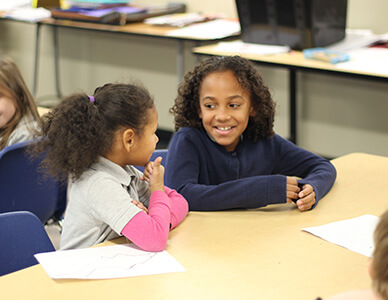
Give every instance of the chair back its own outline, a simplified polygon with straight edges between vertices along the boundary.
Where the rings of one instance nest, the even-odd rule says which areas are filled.
[[[40,171],[40,164],[46,153],[44,153],[38,157],[32,159],[25,150],[31,142],[27,141],[5,147],[0,153],[0,213],[15,211],[29,211],[35,214],[41,221],[44,225],[51,217],[58,219],[62,216],[66,206],[66,195],[67,185],[59,182]]]
[[[151,156],[150,161],[154,161],[158,156],[162,157],[162,165],[165,166],[167,157],[168,150],[166,149],[155,149],[155,150]],[[144,171],[144,167],[140,166],[135,166],[136,168],[142,172]]]
[[[0,276],[32,266],[38,263],[33,254],[52,251],[56,251],[42,224],[36,216],[30,212],[24,211],[17,211],[19,212],[0,213]]]

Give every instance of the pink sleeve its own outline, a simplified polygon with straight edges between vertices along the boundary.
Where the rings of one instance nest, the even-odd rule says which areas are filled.
[[[171,217],[170,221],[171,225],[171,229],[175,228],[180,222],[182,222],[188,213],[188,203],[184,197],[174,190],[167,187],[165,187],[165,191],[169,198],[170,198],[172,202],[171,207]]]
[[[131,219],[120,233],[144,250],[153,252],[162,251],[165,249],[167,243],[170,226],[171,213],[170,212],[172,202],[166,193],[161,191],[154,191],[150,197],[150,201],[147,215],[145,212],[140,212]]]

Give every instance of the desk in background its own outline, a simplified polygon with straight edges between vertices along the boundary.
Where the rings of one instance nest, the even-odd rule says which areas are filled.
[[[338,178],[333,188],[314,210],[302,213],[297,210],[293,204],[273,205],[262,209],[211,212],[190,212],[187,218],[175,229],[171,232],[166,250],[186,268],[187,272],[108,280],[51,280],[41,266],[37,265],[11,274],[0,277],[0,287],[2,296],[7,299],[48,299],[54,296],[57,299],[169,299],[255,299],[276,300],[283,299],[314,300],[317,296],[326,297],[345,290],[370,287],[371,282],[367,271],[369,258],[328,242],[303,231],[300,229],[368,214],[379,216],[387,209],[388,181],[388,158],[365,154],[355,153],[332,160],[338,172]],[[124,238],[103,243],[103,245],[112,245],[125,242]]]
[[[138,36],[154,38],[164,38],[176,41],[177,47],[176,70],[178,84],[183,77],[184,73],[184,42],[189,41],[197,43],[204,42],[212,42],[232,37],[236,37],[240,34],[234,33],[226,37],[212,38],[207,38],[184,36],[173,36],[168,34],[172,31],[177,29],[170,27],[145,24],[141,22],[137,23],[129,23],[125,25],[110,25],[86,22],[67,20],[63,20],[50,18],[37,23],[36,44],[36,51],[34,73],[34,85],[33,90],[36,90],[36,81],[38,65],[39,50],[40,28],[42,25],[51,26],[53,29],[54,64],[55,69],[56,87],[57,96],[60,98],[62,95],[60,88],[59,69],[59,48],[57,33],[58,28],[69,28],[79,30],[84,30],[113,33],[118,34],[123,34],[127,36]]]
[[[4,13],[0,12],[0,20],[5,20],[28,23],[36,26],[34,57],[33,82],[31,90],[34,96],[36,94],[38,82],[38,75],[40,52],[40,43],[41,29],[43,25],[49,26],[53,28],[53,38],[54,62],[56,93],[60,99],[62,96],[60,85],[59,56],[58,28],[68,28],[76,30],[85,30],[99,32],[105,32],[115,34],[123,34],[127,36],[138,36],[154,38],[162,38],[176,41],[177,45],[176,71],[178,84],[183,77],[184,73],[184,43],[190,41],[198,44],[202,42],[213,42],[220,40],[239,37],[239,33],[233,33],[229,35],[215,38],[204,37],[176,36],[169,35],[170,31],[178,29],[173,27],[149,25],[141,22],[133,23],[129,23],[125,25],[111,25],[96,23],[57,19],[51,18],[35,22],[29,22],[2,17]],[[238,20],[227,20],[238,24]]]
[[[39,115],[42,116],[50,111],[50,109],[45,107],[38,106],[37,108],[38,110]]]
[[[297,127],[298,113],[297,104],[297,71],[308,72],[312,72],[331,75],[332,76],[339,76],[351,78],[357,78],[366,80],[379,81],[388,83],[388,75],[386,74],[373,73],[362,71],[343,69],[329,63],[309,59],[305,59],[303,53],[299,51],[293,51],[293,52],[275,55],[262,55],[239,53],[233,53],[232,55],[240,55],[254,62],[254,63],[272,67],[286,68],[289,73],[289,84],[290,120],[289,122],[290,134],[289,140],[297,144],[298,140]],[[216,56],[226,56],[232,54],[229,52],[221,51],[217,50],[217,45],[205,45],[207,46],[196,47],[192,50],[196,55]]]

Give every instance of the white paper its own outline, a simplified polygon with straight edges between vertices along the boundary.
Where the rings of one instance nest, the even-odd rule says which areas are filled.
[[[354,218],[331,223],[315,227],[305,228],[301,229],[314,235],[333,243],[368,257],[372,257],[374,246],[373,236],[375,228],[378,222],[379,218],[372,215],[367,214],[362,216]]]
[[[31,0],[0,0],[0,11],[6,11],[17,8],[24,7],[31,7]]]
[[[328,50],[336,52],[346,52],[355,50],[367,47],[381,40],[383,37],[379,35],[374,34],[371,30],[359,29],[347,29],[346,34],[344,39],[338,42],[332,44],[324,48]]]
[[[143,251],[133,244],[125,244],[123,245],[116,245],[112,246],[60,251],[36,254],[35,256],[49,276],[54,279],[102,279],[130,277],[175,272],[185,272],[184,267],[169,254],[165,251],[159,252],[151,252]]]
[[[189,38],[204,39],[217,39],[235,35],[240,33],[240,26],[239,22],[220,19],[192,25],[179,29],[169,31],[167,35],[169,36]]]
[[[233,53],[251,54],[266,55],[272,55],[277,54],[286,53],[290,51],[290,47],[288,46],[266,45],[260,44],[246,43],[239,40],[238,41],[222,42],[218,43],[214,50]]]
[[[349,70],[360,71],[379,74],[384,75],[388,75],[388,49],[386,48],[370,47],[372,48],[365,48],[354,51],[349,52],[350,60],[346,62],[336,64],[337,67]]]
[[[51,17],[51,11],[42,7],[38,7],[40,8],[20,8],[9,11],[3,15],[5,17],[18,20],[19,20],[31,22],[36,22],[41,20],[46,19]]]

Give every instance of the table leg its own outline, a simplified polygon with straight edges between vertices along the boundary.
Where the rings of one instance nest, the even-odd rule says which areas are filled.
[[[38,21],[36,29],[35,48],[34,68],[33,75],[33,79],[32,94],[35,98],[37,91],[38,74],[39,60],[39,54],[40,34],[40,29],[41,25]]]
[[[177,62],[177,79],[178,85],[180,84],[182,79],[183,79],[184,74],[184,41],[182,40],[177,40],[178,45]]]
[[[201,56],[199,55],[194,56],[196,57],[195,61],[197,65],[201,62]],[[202,45],[201,44],[199,41],[195,41],[194,43],[194,47],[198,47]]]
[[[289,72],[289,89],[290,111],[290,141],[294,143],[295,144],[297,144],[297,98],[296,100],[297,94],[297,85],[296,70],[290,67]]]
[[[54,57],[54,61],[55,75],[56,89],[56,93],[58,98],[61,99],[62,95],[60,88],[59,68],[59,51],[57,33],[57,26],[53,26],[53,37]]]

